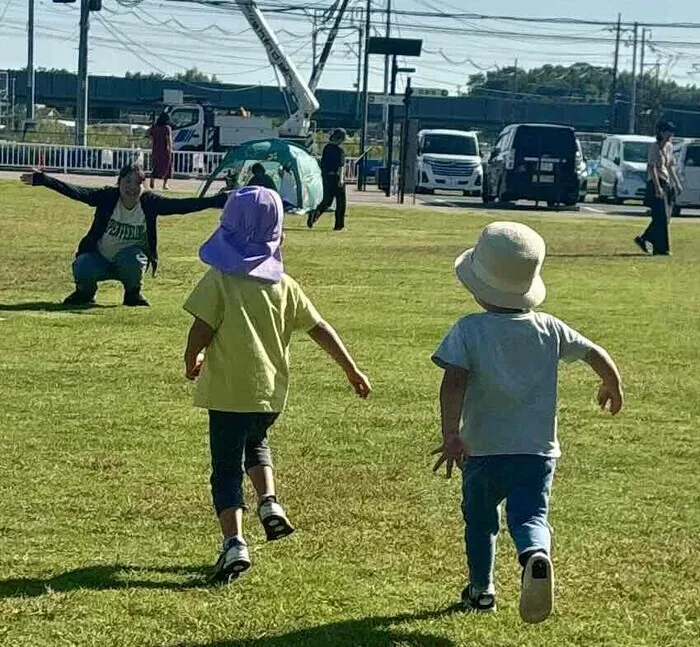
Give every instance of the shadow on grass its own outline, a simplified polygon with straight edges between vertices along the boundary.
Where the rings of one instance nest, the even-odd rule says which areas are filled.
[[[613,253],[598,253],[594,252],[588,253],[549,253],[546,255],[550,258],[595,258],[599,259],[614,258],[645,258],[644,254],[637,252]]]
[[[111,590],[131,588],[182,590],[207,586],[207,577],[211,566],[148,567],[120,564],[105,565],[91,566],[66,572],[49,578],[21,578],[0,580],[0,599],[18,597],[38,597],[50,591],[57,592],[67,592],[80,589],[99,590]],[[163,580],[144,578],[145,574],[158,575],[172,575],[173,577]]]
[[[203,643],[179,643],[170,647],[352,647],[388,647],[392,646],[413,647],[454,647],[455,643],[447,638],[402,629],[393,626],[403,623],[426,620],[435,620],[462,611],[461,605],[453,605],[442,610],[392,616],[374,617],[345,621],[303,629],[275,636],[266,636],[256,639],[245,639],[235,638]]]
[[[0,304],[0,312],[62,312],[78,314],[82,314],[92,310],[118,307],[115,305],[98,305],[98,304],[86,306],[68,306],[61,303],[42,301],[30,302],[11,304]]]

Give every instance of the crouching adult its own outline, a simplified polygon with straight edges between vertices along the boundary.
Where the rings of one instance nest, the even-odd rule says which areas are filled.
[[[149,306],[141,291],[144,272],[150,267],[155,275],[158,263],[157,240],[157,217],[163,215],[187,214],[214,207],[223,208],[227,198],[226,193],[204,198],[166,198],[142,188],[146,175],[140,166],[131,163],[120,170],[116,187],[93,188],[66,183],[39,171],[23,174],[20,179],[30,186],[44,186],[72,199],[96,208],[91,227],[79,245],[72,269],[76,286],[75,291],[64,300],[64,306],[84,306],[93,305],[99,282],[117,279],[124,286],[124,306]]]

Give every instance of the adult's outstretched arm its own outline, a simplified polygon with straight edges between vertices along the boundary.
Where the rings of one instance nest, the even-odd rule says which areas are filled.
[[[151,201],[152,211],[157,215],[182,215],[197,212],[211,208],[223,208],[228,198],[228,193],[223,193],[201,198],[172,198],[164,197],[154,193],[148,193],[148,200]]]

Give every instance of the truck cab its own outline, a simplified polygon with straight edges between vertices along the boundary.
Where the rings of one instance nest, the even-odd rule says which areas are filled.
[[[267,118],[220,113],[208,106],[195,103],[184,103],[167,106],[166,111],[170,117],[173,136],[173,151],[223,151],[251,140],[277,138],[278,130],[274,128],[272,120]]]
[[[462,192],[466,196],[471,195],[480,196],[482,190],[483,170],[477,133],[472,131],[442,130],[421,130],[418,135],[418,147],[416,193],[433,193],[436,189]]]

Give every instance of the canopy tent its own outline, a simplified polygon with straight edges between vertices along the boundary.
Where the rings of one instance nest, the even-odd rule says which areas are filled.
[[[265,168],[268,175],[273,179],[285,206],[285,210],[292,211],[309,212],[319,205],[323,197],[323,183],[319,165],[315,158],[299,145],[278,139],[267,139],[247,142],[227,152],[219,165],[207,179],[199,194],[204,197],[214,181],[224,176],[228,190],[246,186],[252,174],[252,166],[260,162]]]

